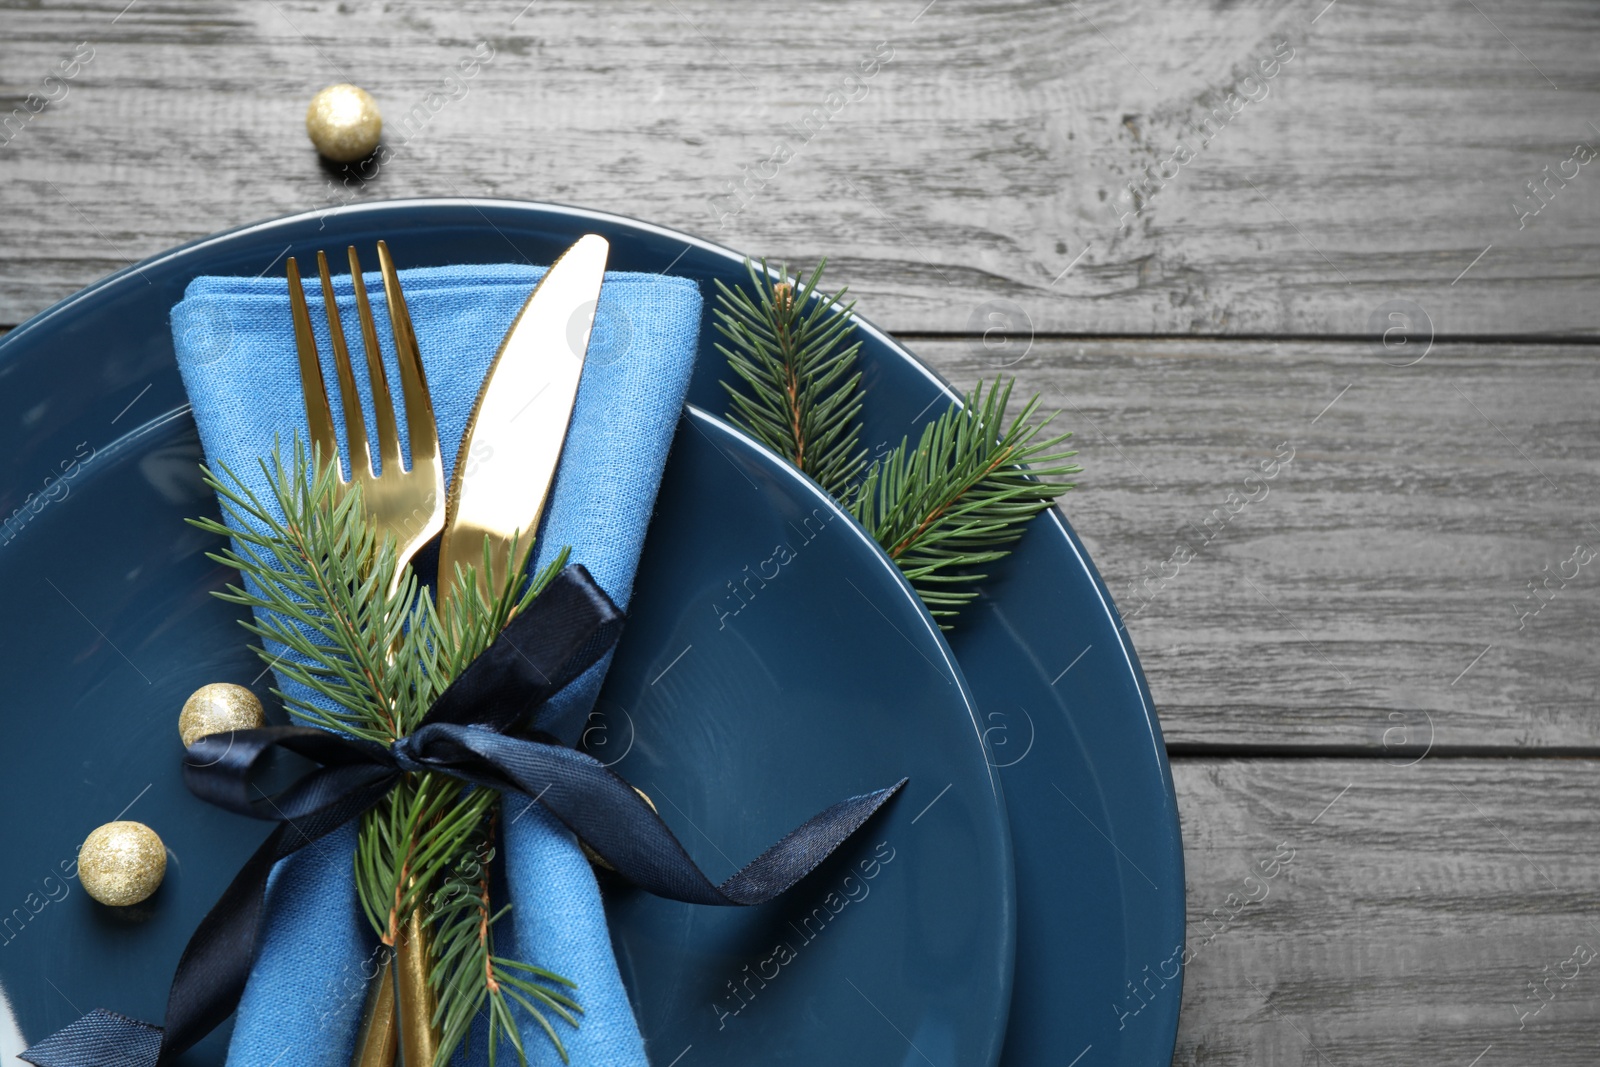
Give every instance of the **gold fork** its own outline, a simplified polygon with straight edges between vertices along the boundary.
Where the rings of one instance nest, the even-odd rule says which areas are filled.
[[[375,470],[366,427],[325,254],[319,250],[317,260],[349,446],[351,478],[345,478],[341,467],[336,470],[342,484],[360,483],[365,513],[380,535],[394,536],[399,554],[394,580],[423,544],[443,529],[446,506],[442,458],[431,400],[414,332],[395,268],[385,242],[376,245],[398,362],[410,444],[412,469],[404,469],[393,404],[356,248],[348,248],[351,278],[373,396],[381,473]],[[295,259],[289,258],[287,270],[302,385],[311,440],[325,460],[337,463],[338,447],[309,312]]]
[[[325,253],[318,251],[317,261],[349,448],[351,477],[344,476],[311,320],[296,260],[289,258],[286,271],[310,441],[343,484],[361,485],[363,510],[380,535],[395,538],[398,556],[388,595],[393,596],[405,566],[419,549],[443,529],[446,507],[442,458],[432,404],[411,320],[387,245],[381,240],[376,244],[399,370],[411,452],[411,469],[404,468],[392,398],[356,249],[348,247],[349,266],[375,410],[380,471],[376,470]],[[432,1028],[433,1002],[427,979],[428,944],[425,917],[416,909],[375,983],[353,1063],[365,1067],[388,1067],[395,1063],[402,1030],[408,1067],[425,1067],[433,1061],[438,1038]]]

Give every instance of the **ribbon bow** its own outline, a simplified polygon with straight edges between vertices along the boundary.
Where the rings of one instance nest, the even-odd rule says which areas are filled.
[[[544,806],[625,879],[653,894],[698,905],[752,905],[767,902],[791,888],[865,823],[906,782],[839,802],[805,822],[720,885],[710,881],[643,797],[602,763],[537,732],[539,707],[612,649],[620,633],[622,614],[580,564],[567,567],[438,698],[415,731],[387,745],[306,727],[272,727],[213,735],[191,744],[184,758],[185,782],[195,794],[230,811],[279,823],[205,916],[184,950],[170,988],[164,1028],[98,1008],[22,1053],[22,1058],[41,1067],[159,1067],[191,1047],[235,1011],[248,977],[264,907],[267,878],[275,864],[375,805],[405,773],[440,773],[497,791],[519,793]],[[270,798],[255,780],[281,749],[317,765]],[[510,731],[531,723],[533,737],[514,736]]]

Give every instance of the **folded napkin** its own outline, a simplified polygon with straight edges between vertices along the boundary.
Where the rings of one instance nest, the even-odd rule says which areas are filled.
[[[573,418],[536,544],[533,567],[544,566],[566,545],[619,606],[626,607],[664,462],[687,389],[699,332],[701,296],[689,279],[612,272],[605,277]],[[283,862],[274,873],[254,970],[237,1014],[228,1063],[237,1067],[280,1065],[347,1067],[376,943],[357,905],[352,869],[356,835],[353,823]],[[256,460],[306,428],[286,285],[284,279],[203,277],[192,282],[171,314],[177,357],[209,466],[225,465],[253,489],[266,486]],[[510,798],[503,823],[504,873],[513,912],[496,927],[497,953],[537,964],[574,980],[584,1013],[577,1031],[554,1018],[576,1067],[645,1065],[642,1040],[620,979],[594,875],[571,835],[539,806]],[[544,269],[508,264],[401,270],[400,275],[432,394],[448,485],[469,414],[498,344]],[[610,659],[593,668],[552,700],[554,730],[567,744],[577,741]],[[334,282],[369,426],[373,413],[349,277]],[[380,277],[365,277],[397,406],[399,380]],[[338,396],[318,282],[306,284],[330,399]],[[524,1018],[523,1034],[531,1063],[560,1062],[536,1023]],[[457,1064],[488,1062],[482,1026]],[[344,441],[340,403],[332,399],[334,418]]]

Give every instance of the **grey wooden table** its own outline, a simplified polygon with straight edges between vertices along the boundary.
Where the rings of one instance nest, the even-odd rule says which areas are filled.
[[[961,386],[1002,369],[1061,409],[1082,450],[1083,488],[1064,504],[1127,615],[1166,729],[1183,817],[1192,951],[1175,1062],[1186,1064],[1594,1064],[1600,1057],[1600,858],[1596,858],[1600,595],[1596,591],[1600,282],[1600,7],[1584,0],[1336,0],[825,3],[798,7],[699,0],[587,3],[45,1],[0,4],[0,268],[0,324],[15,324],[102,275],[176,243],[254,219],[368,198],[462,194],[557,200],[631,214],[791,263],[826,255],[867,313]],[[373,91],[389,116],[393,158],[367,180],[319,166],[300,129],[306,101],[322,85],[347,79]],[[1298,858],[1280,887],[1224,925],[1207,924],[1259,858],[1286,841]],[[1243,479],[1274,451],[1293,457],[1263,496]],[[445,76],[483,41],[493,57],[458,87]]]

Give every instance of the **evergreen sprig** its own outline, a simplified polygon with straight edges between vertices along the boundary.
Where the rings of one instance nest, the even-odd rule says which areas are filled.
[[[763,260],[760,272],[747,260],[750,287],[731,288],[718,281],[716,325],[735,347],[718,346],[742,384],[722,382],[730,397],[728,417],[809,476],[859,522],[898,566],[943,629],[947,630],[987,574],[973,570],[1006,556],[1028,520],[1075,486],[1061,479],[1082,469],[1068,462],[1076,453],[1057,448],[1072,435],[1040,436],[1054,416],[1037,418],[1039,397],[1032,397],[1008,427],[1004,420],[1014,381],[998,377],[986,394],[984,382],[925,427],[914,449],[909,438],[869,467],[861,447],[863,392],[856,364],[859,343],[840,348],[851,332],[854,303],[840,305],[845,289],[831,296],[819,289],[823,264],[799,285],[773,281]]]
[[[525,585],[516,574],[487,597],[465,573],[446,623],[408,565],[399,569],[394,540],[380,537],[362,509],[359,485],[342,486],[330,465],[295,442],[287,468],[278,449],[260,464],[270,493],[266,502],[226,466],[204,478],[218,494],[227,524],[208,518],[189,520],[202,530],[235,539],[209,558],[239,571],[244,581],[215,595],[258,613],[241,624],[263,642],[257,651],[285,680],[306,687],[312,696],[274,689],[293,717],[309,724],[386,744],[412,731],[445,688],[545,586],[567,561],[566,550]],[[354,866],[361,910],[384,943],[392,947],[412,914],[421,908],[433,928],[431,980],[438,1000],[434,1023],[443,1035],[435,1067],[445,1067],[479,1012],[488,1009],[491,1064],[504,1036],[526,1065],[527,1059],[513,1004],[523,1006],[566,1060],[565,1046],[541,1006],[575,1027],[582,1008],[561,990],[575,988],[568,979],[494,953],[493,925],[511,906],[492,907],[485,868],[473,867],[491,846],[499,794],[442,775],[408,774],[362,818]],[[462,879],[472,869],[470,892]]]
[[[1035,420],[1039,397],[1031,398],[1007,428],[1003,422],[1014,382],[999,379],[986,397],[981,381],[959,406],[954,404],[924,429],[914,450],[908,438],[870,469],[846,508],[896,563],[944,630],[967,602],[979,595],[973,586],[988,576],[972,569],[1002,559],[1021,536],[1024,524],[1074,486],[1058,479],[1082,470],[1068,461],[1076,452],[1056,450],[1071,434],[1041,437],[1052,416]]]
[[[288,471],[279,452],[261,463],[273,495],[270,506],[224,466],[222,479],[206,471],[206,481],[217,493],[231,528],[208,518],[190,521],[205,531],[234,537],[234,544],[209,558],[240,571],[245,587],[230,585],[218,597],[265,613],[241,624],[264,644],[277,642],[286,650],[269,661],[284,677],[332,703],[332,711],[299,694],[280,694],[292,714],[314,725],[385,743],[406,732],[406,722],[416,714],[414,696],[426,686],[424,675],[437,665],[431,656],[390,656],[390,649],[408,633],[420,633],[422,604],[411,610],[418,584],[409,571],[389,594],[397,563],[393,546],[381,543],[362,512],[359,490],[343,493],[330,465],[315,477],[304,449],[298,449]]]
[[[849,316],[853,302],[836,313],[832,305],[843,300],[846,290],[814,300],[826,264],[823,260],[808,279],[797,284],[773,280],[764,260],[759,271],[747,260],[751,289],[731,288],[718,279],[714,326],[732,347],[716,344],[745,388],[722,382],[730,397],[730,418],[834,495],[843,494],[865,468],[866,452],[860,445],[861,373],[855,368],[860,342],[846,344],[854,328]]]
[[[570,980],[543,969],[493,953],[493,925],[510,911],[510,904],[494,910],[489,895],[489,864],[493,857],[493,812],[483,823],[474,848],[460,868],[445,879],[429,905],[437,931],[434,947],[435,964],[430,977],[439,1003],[435,1019],[441,1036],[441,1049],[453,1049],[464,1042],[477,1014],[488,1011],[488,1063],[495,1064],[503,1035],[524,1063],[527,1059],[522,1037],[510,1005],[519,1003],[539,1025],[566,1061],[563,1043],[544,1011],[551,1011],[575,1028],[582,1009],[564,990],[577,988]]]

